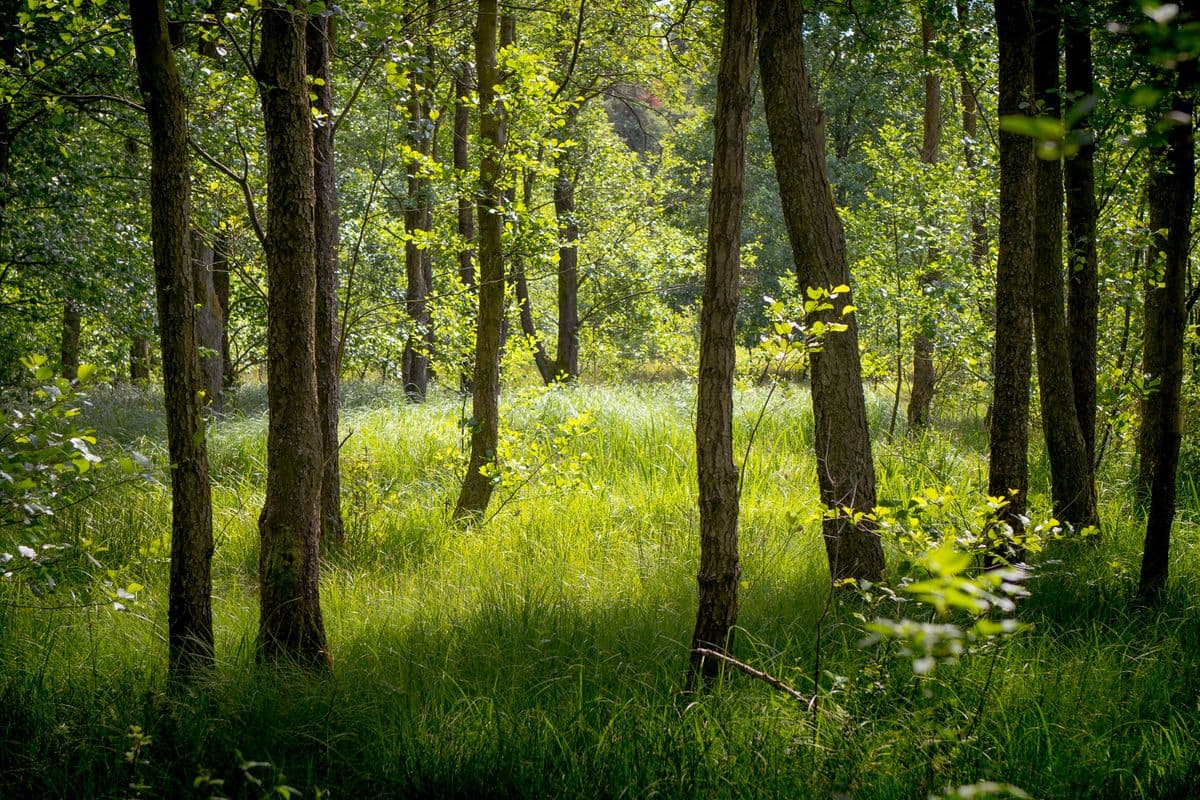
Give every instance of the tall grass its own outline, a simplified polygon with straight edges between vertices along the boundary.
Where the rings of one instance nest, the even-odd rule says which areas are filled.
[[[739,674],[707,696],[679,695],[693,620],[697,552],[692,389],[686,386],[581,387],[509,399],[509,435],[524,442],[585,411],[595,427],[568,442],[570,452],[588,451],[580,476],[559,487],[552,461],[520,486],[485,525],[459,530],[446,522],[457,489],[460,401],[448,395],[414,407],[389,387],[349,386],[343,455],[347,543],[327,553],[320,588],[336,669],[326,678],[259,667],[254,662],[256,522],[262,499],[265,422],[253,389],[240,398],[242,413],[211,424],[217,542],[214,592],[219,668],[207,683],[182,693],[166,691],[164,536],[169,529],[169,492],[165,484],[123,488],[64,516],[42,538],[92,536],[108,547],[104,565],[147,587],[126,613],[105,605],[47,610],[85,578],[40,601],[8,589],[0,601],[0,797],[267,797],[278,786],[329,797],[920,797],[979,780],[1011,781],[1038,797],[1186,797],[1200,774],[1200,633],[1193,526],[1180,526],[1169,597],[1154,610],[1131,604],[1141,532],[1120,491],[1104,492],[1106,530],[1098,547],[1060,547],[1044,557],[1020,613],[1028,631],[921,678],[892,649],[858,647],[866,607],[852,595],[831,597],[820,534],[807,396],[801,389],[743,391],[737,403],[736,452],[746,454],[742,521],[743,583],[738,655],[807,692],[822,692],[816,711]],[[936,431],[875,443],[881,499],[904,499],[926,486],[952,486],[960,497],[983,491],[987,465],[976,434]],[[106,436],[161,457],[161,424],[151,397],[102,394],[89,414]],[[883,397],[870,405],[877,431],[891,404]]]

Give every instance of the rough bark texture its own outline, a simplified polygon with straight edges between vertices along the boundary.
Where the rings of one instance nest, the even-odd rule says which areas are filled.
[[[265,125],[269,211],[265,248],[268,279],[268,468],[265,504],[259,522],[261,548],[259,563],[260,593],[259,657],[266,661],[285,660],[320,668],[330,664],[319,601],[320,500],[323,453],[317,393],[315,349],[315,261],[313,135],[306,77],[305,15],[268,2],[262,16],[261,52],[257,68]]]
[[[757,14],[755,0],[726,0],[714,117],[715,130],[701,326],[696,433],[701,551],[698,575],[698,612],[691,648],[704,647],[723,653],[731,649],[737,617],[740,568],[738,539],[739,479],[733,456],[732,425],[732,385],[735,367],[737,309],[739,301],[740,255],[747,133],[752,96],[750,87]],[[706,659],[692,652],[688,677],[689,689],[700,676],[708,682],[717,677],[722,665],[717,659]]]
[[[1069,332],[1066,325],[1062,249],[1064,195],[1061,160],[1038,158],[1036,167],[1033,290],[1032,297],[1042,426],[1050,467],[1053,508],[1056,518],[1077,528],[1097,525],[1095,485],[1076,410],[1071,369]],[[1034,90],[1040,115],[1057,119],[1061,113],[1059,57],[1060,13],[1057,0],[1038,0],[1035,12]]]
[[[333,24],[330,14],[309,17],[306,32],[306,52],[307,72],[313,78],[314,108],[320,113],[313,130],[313,150],[315,205],[314,225],[316,269],[315,350],[319,412],[323,453],[321,516],[322,538],[324,542],[340,542],[345,538],[340,499],[339,432],[338,424],[340,405],[340,365],[338,319],[338,209],[336,183],[333,114],[330,62],[333,46]]]
[[[762,0],[759,62],[769,134],[800,289],[850,285],[843,230],[825,173],[819,119],[805,65],[802,35],[803,13],[801,0]],[[814,437],[821,500],[830,509],[822,526],[832,578],[880,579],[884,566],[884,556],[876,526],[868,519],[853,520],[843,509],[870,514],[876,505],[876,490],[863,387],[855,316],[842,316],[841,309],[852,302],[848,292],[834,299],[834,311],[820,313],[809,319],[846,322],[847,330],[826,336],[822,350],[811,355],[811,384],[815,426]]]
[[[429,378],[429,357],[432,346],[432,325],[427,299],[431,290],[431,254],[428,247],[418,246],[418,239],[426,244],[432,225],[431,181],[424,175],[433,147],[434,122],[429,118],[428,83],[434,55],[430,49],[424,56],[424,66],[413,67],[414,83],[423,88],[412,91],[408,102],[409,124],[409,145],[418,155],[407,164],[408,178],[404,218],[408,239],[405,246],[406,284],[406,309],[412,327],[404,348],[402,369],[406,394],[411,402],[422,402],[427,395]],[[409,26],[416,25],[410,15],[407,22]]]
[[[930,413],[936,378],[933,360],[934,350],[932,331],[935,321],[929,314],[923,314],[914,337],[912,388],[906,418],[911,429],[921,429],[930,425]],[[923,137],[919,160],[926,164],[936,164],[940,158],[940,143],[942,127],[941,79],[928,61],[933,40],[933,28],[927,13],[922,12],[921,19],[922,51],[925,59],[924,88]],[[940,271],[931,270],[920,277],[920,288],[923,294],[930,295],[936,291],[941,279]],[[927,263],[935,263],[939,249],[932,242],[927,248]]]
[[[214,248],[206,243],[202,234],[193,228],[190,234],[191,271],[193,283],[193,297],[196,305],[195,320],[196,344],[201,351],[200,355],[205,403],[214,411],[221,411],[223,403],[223,385],[224,369],[221,355],[222,335],[224,328],[220,302],[215,289],[213,270],[214,262]]]
[[[1064,162],[1064,179],[1066,199],[1067,283],[1067,324],[1070,341],[1070,359],[1076,414],[1083,438],[1089,463],[1094,471],[1096,459],[1097,343],[1099,297],[1097,245],[1096,241],[1097,215],[1094,162],[1095,148],[1085,117],[1075,129],[1089,137],[1075,155]],[[1073,104],[1095,94],[1089,21],[1084,10],[1076,7],[1076,16],[1065,26],[1065,85],[1067,101]]]
[[[169,675],[176,681],[213,665],[213,634],[211,604],[211,560],[213,549],[211,498],[201,399],[202,377],[194,333],[194,300],[189,247],[190,211],[187,134],[184,101],[169,40],[166,12],[162,0],[130,0],[130,16],[140,85],[149,121],[151,144],[151,220],[157,305],[161,343],[172,500],[172,527],[168,619]]]
[[[454,513],[454,519],[480,519],[488,504],[494,487],[492,475],[486,474],[495,463],[498,438],[499,354],[505,283],[501,239],[503,224],[503,202],[500,183],[503,165],[501,159],[506,137],[503,108],[496,99],[495,88],[499,80],[497,65],[497,41],[498,19],[497,0],[479,0],[475,47],[479,98],[481,157],[480,167],[478,312],[476,338],[471,429],[471,452],[467,470]]]
[[[1144,338],[1146,356],[1154,355],[1159,380],[1158,389],[1143,402],[1154,411],[1144,418],[1140,439],[1151,447],[1156,457],[1149,459],[1149,509],[1138,593],[1149,600],[1158,597],[1168,577],[1170,534],[1176,507],[1177,470],[1182,434],[1181,403],[1190,229],[1196,173],[1193,136],[1193,93],[1196,86],[1196,63],[1189,61],[1180,63],[1172,112],[1187,123],[1177,123],[1168,131],[1166,150],[1157,158],[1150,184],[1151,222],[1154,231],[1167,231],[1154,237],[1158,252],[1155,267],[1161,265],[1162,279],[1147,286],[1146,306],[1156,308],[1154,320],[1147,316]]]
[[[557,287],[557,302],[558,322],[553,379],[575,381],[579,373],[578,249],[579,225],[576,216],[575,185],[569,160],[563,155],[555,159],[558,172],[553,191],[553,198],[559,237]],[[579,109],[572,107],[567,116],[566,129],[571,130]]]
[[[78,307],[73,300],[68,299],[64,302],[62,320],[60,344],[61,375],[68,380],[75,380],[77,376],[80,362],[79,355],[82,319]]]
[[[1000,212],[995,311],[996,326],[993,359],[993,399],[991,417],[988,493],[1009,500],[999,517],[1017,533],[1022,533],[1028,483],[1027,459],[1032,335],[1031,287],[1034,254],[1033,249],[1036,168],[1033,141],[1029,136],[1000,130]],[[1027,113],[1033,94],[1033,23],[1026,0],[995,0],[995,11],[999,53],[999,88],[998,109],[999,117]]]

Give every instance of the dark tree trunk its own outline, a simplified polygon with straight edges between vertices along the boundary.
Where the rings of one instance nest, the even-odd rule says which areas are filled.
[[[770,140],[800,289],[833,287],[850,284],[843,231],[825,173],[819,118],[804,60],[802,3],[798,0],[763,0],[759,62]],[[852,299],[846,291],[833,300],[834,310],[815,314],[807,321],[845,322],[847,330],[827,335],[821,350],[811,355],[811,386],[815,425],[814,440],[821,500],[830,510],[822,525],[832,578],[879,579],[885,566],[879,533],[870,518],[859,516],[857,523],[848,511],[870,515],[876,504],[876,488],[862,380],[856,318],[840,312]]]
[[[131,344],[129,359],[130,378],[132,383],[139,385],[144,385],[149,381],[150,371],[151,348],[149,339],[144,336],[136,336]]]
[[[190,210],[187,133],[184,99],[169,41],[167,21],[163,0],[130,0],[130,16],[140,84],[149,122],[151,142],[151,226],[163,372],[172,501],[172,526],[168,621],[169,674],[172,680],[182,680],[213,665],[213,633],[211,603],[211,560],[213,549],[211,498],[201,399],[202,378],[194,332],[194,299],[189,247]]]
[[[510,271],[513,290],[518,306],[519,319],[523,335],[532,348],[536,367],[544,384],[548,386],[555,381],[557,373],[546,352],[545,347],[535,323],[530,298],[524,258],[522,254],[516,252],[513,257]],[[533,177],[527,172],[522,176],[524,209],[532,209],[534,182]]]
[[[61,375],[68,380],[76,380],[80,361],[79,355],[81,332],[81,315],[76,304],[73,300],[69,299],[64,302],[63,309],[60,348]]]
[[[961,112],[964,136],[963,147],[964,163],[971,175],[975,175],[977,168],[974,145],[978,136],[978,103],[973,86],[964,68],[960,74]],[[971,265],[978,270],[983,268],[987,260],[988,250],[987,232],[984,217],[984,206],[972,198],[969,204],[969,212],[971,231]],[[966,29],[969,25],[967,0],[956,0],[957,15],[960,26]]]
[[[933,328],[936,323],[930,314],[923,313],[914,336],[914,349],[912,387],[906,418],[911,429],[921,429],[930,425],[930,412],[935,386]],[[924,89],[923,138],[919,161],[926,164],[936,164],[940,158],[940,143],[942,127],[941,79],[929,62],[931,47],[933,43],[933,28],[927,12],[922,11],[921,18],[922,52],[925,60]],[[931,269],[919,278],[922,295],[933,295],[940,284],[941,274],[937,269]],[[934,242],[926,247],[927,263],[932,264],[938,259],[938,248]]]
[[[465,63],[460,65],[455,75],[455,110],[453,130],[453,155],[454,169],[461,180],[467,180],[471,174],[469,151],[470,93],[470,67]],[[473,205],[471,191],[460,191],[457,205],[457,227],[462,249],[458,253],[460,279],[465,287],[474,287],[475,279],[473,243],[476,235]]]
[[[503,201],[501,193],[502,155],[506,138],[503,107],[496,98],[495,89],[498,82],[497,58],[498,0],[479,0],[475,47],[479,102],[481,146],[479,219],[478,223],[479,275],[478,286],[479,304],[477,321],[471,429],[471,452],[467,470],[454,513],[455,520],[480,519],[487,507],[494,487],[493,478],[487,472],[495,465],[498,440],[499,363],[500,333],[504,309],[505,280],[501,240],[503,224]]]
[[[1147,313],[1144,341],[1147,375],[1152,350],[1159,387],[1142,402],[1152,413],[1144,415],[1141,436],[1143,463],[1149,462],[1149,507],[1138,594],[1147,599],[1155,599],[1164,587],[1168,576],[1170,534],[1176,508],[1177,469],[1182,435],[1181,403],[1190,227],[1196,174],[1193,135],[1194,92],[1196,85],[1196,68],[1193,61],[1180,62],[1172,113],[1176,123],[1168,130],[1165,153],[1158,147],[1149,186],[1150,214],[1156,257],[1151,269],[1162,268],[1162,279],[1147,285],[1146,307],[1156,310],[1153,318]]]
[[[1096,432],[1098,311],[1099,303],[1097,244],[1096,240],[1097,220],[1094,161],[1095,149],[1085,118],[1076,129],[1088,137],[1076,154],[1064,163],[1067,235],[1067,324],[1070,341],[1070,359],[1076,414],[1093,474],[1096,466]],[[1077,103],[1095,94],[1091,49],[1090,26],[1086,8],[1078,2],[1073,17],[1065,28],[1065,86],[1068,102]]]
[[[214,260],[214,248],[205,243],[203,235],[193,229],[190,234],[191,267],[193,283],[194,301],[196,305],[195,321],[196,343],[200,352],[204,397],[204,401],[213,411],[220,412],[222,408],[224,370],[221,355],[223,321],[220,304],[215,288],[213,272]]]
[[[1071,368],[1069,331],[1066,326],[1062,250],[1064,192],[1061,160],[1040,158],[1036,165],[1033,288],[1032,297],[1042,426],[1050,468],[1053,505],[1056,518],[1078,529],[1097,524],[1096,494],[1091,467],[1076,411]],[[1058,0],[1040,0],[1035,4],[1034,87],[1039,115],[1058,119],[1061,111],[1059,71],[1061,21]]]
[[[323,454],[317,390],[315,346],[316,263],[315,255],[313,137],[306,73],[306,15],[271,2],[263,6],[261,52],[257,68],[265,125],[269,212],[265,247],[268,278],[268,466],[265,504],[260,519],[260,604],[259,657],[267,661],[288,660],[304,665],[327,668],[330,664],[319,600],[320,507]]]
[[[696,432],[701,550],[698,576],[698,613],[691,645],[728,653],[732,646],[737,618],[740,569],[738,537],[739,482],[733,454],[732,427],[732,386],[735,368],[737,310],[739,302],[740,256],[747,134],[752,96],[750,88],[757,14],[755,0],[726,0],[715,106],[712,184],[709,202],[704,292],[702,302]],[[698,676],[709,682],[720,674],[721,662],[692,653],[688,678],[688,689],[695,687]]]
[[[1008,500],[998,517],[1018,534],[1022,532],[1028,484],[1027,458],[1030,386],[1032,367],[1032,313],[1031,308],[1036,167],[1033,140],[1028,136],[1000,129],[1000,196],[999,247],[996,280],[995,332],[988,493]],[[1033,92],[1033,25],[1027,0],[995,0],[995,10],[999,55],[999,87],[998,110],[1000,117],[1028,113]],[[1021,556],[1006,549],[1003,555]]]
[[[235,366],[232,362],[229,332],[230,300],[230,284],[229,239],[225,233],[218,231],[213,248],[214,253],[212,271],[213,285],[221,315],[221,340],[220,349],[223,372],[222,379],[222,388],[227,391],[235,386],[237,378]]]
[[[552,191],[559,235],[557,285],[557,300],[558,322],[555,361],[553,371],[554,380],[574,381],[579,375],[578,357],[579,353],[578,333],[579,325],[578,296],[578,252],[579,226],[576,216],[575,187],[570,164],[564,156],[557,160],[558,174]],[[573,125],[578,110],[574,108],[568,113],[567,130]]]
[[[320,115],[313,128],[315,212],[314,221],[316,272],[315,350],[319,412],[323,453],[321,517],[322,540],[329,543],[342,542],[344,535],[340,498],[339,435],[338,426],[340,403],[340,365],[338,321],[338,210],[336,185],[333,112],[330,63],[333,47],[334,28],[331,15],[321,14],[309,18],[306,30],[306,56],[307,72],[314,80],[315,108]]]

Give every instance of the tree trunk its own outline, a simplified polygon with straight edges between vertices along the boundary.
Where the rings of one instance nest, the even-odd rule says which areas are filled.
[[[315,210],[314,220],[316,272],[315,347],[318,399],[322,447],[324,455],[321,486],[321,517],[322,541],[329,543],[342,542],[344,534],[340,497],[339,434],[338,429],[340,402],[340,365],[338,321],[338,209],[336,185],[333,113],[330,62],[333,46],[334,29],[331,15],[323,13],[309,18],[306,29],[306,64],[308,74],[314,79],[312,89],[316,97],[315,108],[319,115],[313,130],[313,147]]]
[[[995,338],[993,360],[993,398],[991,418],[988,494],[1008,500],[998,517],[1017,534],[1022,533],[1028,483],[1027,457],[1032,336],[1032,313],[1031,308],[1036,169],[1033,140],[1025,135],[1001,129],[999,134],[1000,156],[1000,195],[999,250],[996,275]],[[1028,113],[1033,92],[1033,25],[1027,0],[995,0],[995,10],[999,55],[999,87],[998,110],[1000,117]],[[1022,556],[1003,547],[1001,555],[1018,557]]]
[[[494,486],[491,470],[495,467],[498,441],[499,362],[500,332],[504,308],[505,279],[501,239],[503,227],[503,201],[501,193],[502,155],[506,139],[504,109],[496,97],[495,88],[498,82],[497,59],[498,0],[479,0],[475,47],[479,99],[481,155],[478,236],[479,262],[479,304],[477,321],[471,429],[471,452],[467,470],[454,513],[455,520],[480,519],[487,508]]]
[[[469,150],[470,92],[470,67],[464,63],[459,66],[455,74],[455,110],[453,130],[453,161],[456,174],[460,180],[469,180],[471,169]],[[460,191],[457,204],[457,225],[461,248],[458,255],[460,279],[465,287],[475,287],[474,254],[472,244],[475,238],[474,208],[471,191]]]
[[[1097,224],[1094,160],[1095,148],[1085,117],[1076,130],[1087,137],[1078,152],[1066,161],[1064,167],[1067,236],[1067,326],[1070,339],[1070,359],[1076,414],[1094,479],[1096,455],[1097,352],[1099,293],[1098,289]],[[1086,8],[1079,4],[1065,30],[1065,87],[1069,103],[1077,103],[1096,94],[1092,65],[1090,25]]]
[[[151,352],[149,339],[145,336],[136,336],[131,344],[129,360],[130,378],[131,382],[137,385],[144,385],[149,381]]]
[[[224,371],[221,355],[221,344],[223,325],[220,303],[215,289],[213,272],[214,260],[214,248],[206,244],[202,235],[193,228],[190,237],[191,266],[194,296],[196,306],[195,321],[196,343],[200,352],[204,397],[204,401],[213,411],[220,412],[222,408],[223,383]]]
[[[514,294],[517,300],[519,319],[523,336],[532,348],[536,367],[544,384],[548,386],[554,382],[558,373],[548,357],[541,337],[534,321],[523,254],[514,252],[510,271]],[[524,209],[532,209],[534,181],[532,177],[527,171],[522,177]]]
[[[936,323],[930,314],[922,313],[914,338],[913,374],[910,400],[907,410],[907,418],[910,429],[921,429],[930,425],[930,412],[936,378],[933,360],[934,348],[932,330]],[[924,89],[923,139],[920,155],[921,164],[936,164],[940,158],[940,143],[942,127],[941,80],[929,61],[934,31],[928,15],[923,9],[921,16],[922,51],[925,62]],[[935,293],[941,281],[940,271],[931,269],[921,276],[919,283],[922,295],[929,296]],[[935,263],[938,256],[937,244],[931,242],[926,246],[927,264]]]
[[[268,461],[266,500],[259,522],[261,547],[259,563],[260,599],[259,658],[267,661],[288,660],[312,667],[330,666],[319,600],[320,507],[323,454],[317,390],[315,348],[316,272],[314,209],[313,127],[306,77],[306,14],[269,2],[264,7],[257,77],[262,99],[266,145],[269,212],[265,246],[268,281]]]
[[[1148,191],[1156,257],[1152,269],[1161,264],[1162,278],[1147,285],[1146,307],[1155,309],[1153,320],[1147,312],[1144,343],[1148,375],[1152,350],[1159,381],[1157,389],[1142,402],[1154,412],[1144,416],[1140,442],[1151,447],[1142,451],[1143,461],[1149,461],[1149,508],[1138,594],[1147,599],[1155,599],[1165,585],[1168,574],[1170,534],[1175,513],[1177,472],[1182,432],[1181,403],[1190,227],[1196,174],[1193,135],[1193,94],[1196,84],[1196,66],[1191,60],[1179,63],[1176,92],[1172,102],[1173,127],[1168,130],[1165,153],[1158,149]]]
[[[432,79],[433,52],[426,53],[425,66],[413,70],[414,78],[408,105],[411,147],[418,154],[408,164],[408,180],[404,219],[407,238],[405,249],[406,277],[406,309],[412,327],[404,349],[402,369],[406,395],[411,402],[423,402],[428,391],[430,354],[432,345],[432,324],[427,299],[430,292],[431,254],[428,248],[428,234],[432,228],[431,181],[425,176],[433,144],[433,121],[429,119],[428,80]],[[409,26],[416,25],[409,14],[407,21]],[[430,12],[435,7],[431,1]]]
[[[75,302],[68,298],[63,304],[62,329],[60,343],[61,372],[63,377],[69,380],[76,380],[80,361],[79,355],[81,332],[81,315]]]
[[[230,304],[230,286],[229,237],[223,232],[217,232],[213,247],[213,265],[212,269],[213,285],[221,315],[220,353],[223,371],[222,380],[222,388],[226,391],[236,386],[237,377],[236,370],[231,357],[229,330]]]
[[[737,308],[739,303],[740,257],[746,154],[746,139],[752,102],[751,83],[756,22],[756,0],[726,0],[715,106],[712,184],[709,202],[704,292],[702,298],[696,433],[701,548],[698,581],[698,613],[691,645],[727,653],[732,647],[737,617],[740,570],[738,535],[739,493],[738,471],[734,463],[732,433],[732,387],[735,369]],[[699,677],[710,682],[720,674],[721,662],[692,653],[687,683],[691,690]]]
[[[1042,426],[1050,467],[1054,517],[1078,529],[1098,524],[1094,479],[1076,411],[1070,357],[1070,336],[1066,326],[1062,250],[1064,192],[1061,160],[1038,158],[1036,168],[1033,288],[1032,297]],[[1059,75],[1059,37],[1061,25],[1058,0],[1040,0],[1035,5],[1034,88],[1039,115],[1059,119],[1061,110]]]
[[[578,251],[579,227],[576,215],[574,179],[570,173],[571,166],[565,157],[561,156],[555,160],[559,172],[552,191],[559,235],[557,289],[558,322],[555,360],[553,374],[555,380],[575,381],[579,374],[578,356],[579,352],[578,334],[579,324],[578,299]],[[573,125],[578,110],[574,108],[568,112],[567,131]]]
[[[850,284],[843,231],[825,173],[821,128],[804,59],[802,3],[798,0],[762,0],[759,62],[769,134],[800,289],[833,287]],[[871,514],[876,504],[876,488],[862,380],[856,318],[840,312],[852,301],[848,291],[833,300],[834,310],[813,314],[808,321],[844,322],[848,329],[826,336],[821,350],[811,355],[811,387],[815,426],[814,439],[821,499],[829,510],[822,525],[832,578],[880,579],[885,560],[875,523],[860,514]]]
[[[184,99],[170,45],[164,0],[130,0],[130,16],[140,85],[149,121],[151,144],[151,227],[160,336],[172,498],[172,527],[168,619],[169,677],[178,681],[213,666],[213,634],[211,604],[211,560],[213,548],[211,498],[201,399],[202,373],[194,336],[194,294],[189,247],[190,204],[189,161]]]

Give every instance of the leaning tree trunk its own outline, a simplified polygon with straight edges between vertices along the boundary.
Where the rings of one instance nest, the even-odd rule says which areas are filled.
[[[720,675],[721,662],[694,652],[699,647],[727,653],[732,645],[737,617],[740,567],[738,539],[739,479],[733,456],[732,423],[733,416],[732,395],[736,348],[736,317],[739,300],[740,256],[747,134],[752,97],[751,82],[756,21],[755,0],[726,0],[714,119],[715,131],[701,326],[696,432],[701,548],[698,587],[699,602],[687,683],[690,690],[700,676],[708,682]]]
[[[164,0],[130,0],[130,17],[140,83],[150,127],[151,153],[151,226],[162,359],[172,500],[172,529],[168,608],[168,666],[171,680],[181,680],[213,666],[213,633],[211,603],[211,560],[213,548],[211,498],[201,401],[202,374],[194,334],[194,299],[189,247],[190,210],[187,133],[184,98],[171,49]]]
[[[1035,186],[1034,250],[1032,307],[1034,320],[1042,428],[1050,466],[1053,507],[1056,518],[1078,529],[1097,525],[1096,492],[1089,459],[1076,410],[1071,369],[1070,336],[1066,326],[1062,254],[1063,186],[1061,160],[1041,158],[1037,160]],[[1035,9],[1034,88],[1039,115],[1056,119],[1060,116],[1059,49],[1060,18],[1057,0],[1039,0]]]
[[[1153,409],[1153,414],[1144,416],[1140,440],[1149,443],[1155,456],[1149,460],[1149,506],[1138,594],[1147,599],[1155,599],[1164,587],[1168,576],[1170,534],[1176,507],[1177,470],[1182,434],[1181,400],[1186,312],[1187,277],[1190,231],[1196,173],[1193,136],[1194,91],[1196,86],[1196,66],[1189,61],[1179,64],[1176,93],[1172,101],[1173,126],[1168,132],[1165,153],[1159,150],[1149,188],[1150,215],[1152,228],[1162,273],[1161,282],[1148,283],[1146,305],[1155,309],[1154,317],[1147,316],[1144,338],[1147,357],[1154,351],[1159,386],[1143,403]],[[1143,459],[1152,451],[1143,449]]]
[[[914,347],[912,389],[907,410],[907,418],[910,429],[921,429],[930,425],[930,412],[936,380],[933,358],[934,353],[933,328],[936,323],[932,314],[923,312],[914,337]],[[933,39],[933,28],[928,12],[923,10],[921,16],[922,53],[925,61],[924,89],[923,139],[920,155],[921,163],[933,165],[939,162],[942,125],[941,92],[941,79],[930,62]],[[941,272],[934,267],[920,277],[919,284],[923,296],[933,296],[941,282]],[[926,246],[927,264],[935,264],[939,249],[933,241]]]
[[[204,400],[213,411],[220,412],[222,408],[224,370],[221,355],[223,323],[221,309],[214,282],[214,248],[206,244],[201,233],[193,228],[190,235],[191,264],[194,295],[196,306],[195,322],[196,342],[200,350],[203,384]]]
[[[815,105],[804,59],[802,2],[798,0],[760,0],[761,35],[759,62],[771,146],[800,289],[832,288],[850,283],[843,230],[825,173],[819,109]],[[833,299],[834,310],[810,315],[809,325],[819,320],[846,323],[846,331],[826,335],[821,350],[811,355],[811,386],[815,425],[814,440],[821,500],[828,509],[822,527],[832,578],[880,579],[884,568],[884,556],[877,528],[869,518],[876,504],[876,490],[855,317],[841,313],[851,302],[850,292],[843,292]]]
[[[474,367],[470,460],[454,513],[456,520],[479,519],[487,508],[494,486],[491,470],[496,464],[499,420],[499,356],[501,325],[504,309],[505,279],[501,240],[503,224],[502,176],[503,170],[502,155],[506,138],[503,107],[497,99],[495,89],[498,82],[497,57],[498,0],[479,0],[475,47],[478,84],[481,144],[478,255],[479,266],[478,289],[479,300]]]
[[[1070,361],[1076,414],[1094,479],[1096,459],[1097,350],[1099,293],[1098,289],[1097,224],[1094,159],[1095,147],[1085,116],[1075,129],[1086,137],[1077,153],[1065,161],[1064,178],[1066,199],[1067,283],[1067,327],[1070,340]],[[1065,90],[1069,102],[1078,103],[1096,95],[1092,64],[1090,25],[1086,9],[1079,3],[1065,29]]]
[[[993,361],[993,399],[991,419],[988,494],[1008,500],[998,517],[1017,534],[1022,533],[1028,483],[1027,459],[1032,336],[1032,315],[1031,308],[1036,169],[1033,139],[1023,134],[1000,129],[1000,196],[999,247],[996,276],[995,337]],[[998,110],[1000,117],[1029,113],[1033,87],[1033,25],[1027,0],[995,0],[995,10],[999,55],[999,87]],[[1020,554],[1005,547],[999,554],[1016,557]]]
[[[261,92],[265,131],[269,211],[265,246],[268,281],[268,453],[266,499],[259,523],[261,549],[259,562],[260,596],[259,658],[269,661],[289,660],[307,666],[330,666],[319,600],[320,507],[323,453],[317,389],[315,347],[316,271],[314,211],[315,206],[312,120],[306,76],[306,14],[269,1],[264,7],[257,77]]]
[[[329,543],[341,542],[344,536],[340,497],[339,435],[338,430],[340,403],[340,365],[338,321],[338,214],[335,167],[334,126],[330,63],[334,31],[331,15],[324,13],[309,17],[306,29],[306,70],[314,80],[315,108],[319,115],[313,129],[313,146],[315,209],[314,223],[316,270],[315,354],[322,447],[324,454],[321,487],[321,517],[322,541]]]

